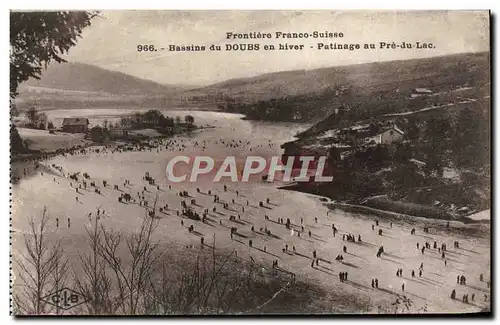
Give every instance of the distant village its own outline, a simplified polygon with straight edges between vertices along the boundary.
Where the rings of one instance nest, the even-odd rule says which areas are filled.
[[[139,141],[157,137],[169,137],[175,134],[192,131],[198,128],[195,124],[195,118],[191,115],[171,117],[165,116],[158,110],[151,110],[141,113],[137,112],[121,118],[116,118],[112,121],[106,120],[99,121],[93,126],[89,118],[83,117],[67,117],[59,121],[59,125],[49,120],[45,112],[38,112],[33,106],[22,114],[16,111],[12,118],[13,124],[21,130],[32,130],[36,133],[34,138],[39,139],[41,132],[46,132],[47,136],[54,135],[64,136],[64,134],[68,135],[68,140],[73,139],[71,135],[82,135],[81,139],[87,140],[91,143],[103,143],[109,141],[123,140],[124,141]],[[24,139],[14,152],[24,153],[28,153],[31,148],[32,139]]]

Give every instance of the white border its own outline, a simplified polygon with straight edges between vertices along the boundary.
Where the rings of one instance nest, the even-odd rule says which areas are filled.
[[[171,2],[146,0],[136,1],[103,2],[102,0],[88,0],[70,5],[67,0],[42,0],[18,1],[2,2],[2,6],[6,5],[0,16],[1,32],[0,45],[2,49],[1,53],[5,56],[3,60],[2,83],[0,118],[2,124],[0,128],[0,175],[1,207],[2,215],[0,228],[3,232],[0,243],[0,324],[11,324],[15,321],[9,314],[9,258],[9,238],[7,234],[9,227],[9,208],[7,203],[9,198],[9,155],[8,100],[9,68],[7,64],[9,31],[8,20],[8,9],[88,9],[341,9],[383,9],[388,10],[403,9],[491,9],[493,14],[500,15],[500,0],[450,1],[422,0],[405,2],[399,1],[386,1],[352,0],[339,2],[310,0],[300,2],[296,1],[273,2],[262,0],[256,0],[241,2],[236,1],[220,0],[207,2],[203,1],[187,0]],[[254,320],[250,322],[272,323],[278,325],[284,324],[296,320],[288,319],[270,319],[266,320]],[[360,320],[348,319],[322,319],[322,321],[341,323],[347,322],[356,323]],[[430,324],[442,321],[435,319],[418,319],[414,322]],[[498,33],[495,25],[495,48],[491,50],[496,54],[498,50]],[[496,111],[494,125],[500,124],[498,111]],[[494,95],[500,93],[498,83],[495,83]],[[210,319],[203,322],[216,323],[223,319]],[[139,319],[130,322],[138,324],[148,321]],[[499,251],[495,249],[495,260],[499,259]],[[493,138],[499,140],[498,133],[495,129]],[[494,234],[499,234],[497,220]],[[104,320],[94,320],[95,323],[104,324]],[[303,319],[297,321],[308,322],[314,319]],[[498,202],[498,190],[493,201]],[[470,319],[465,322],[475,322],[478,320]],[[498,140],[494,150],[498,151]],[[225,321],[236,321],[235,317]],[[170,322],[178,322],[178,320],[166,320]],[[497,304],[495,304],[494,310],[498,311]],[[187,319],[182,322],[195,322]],[[381,319],[375,319],[375,321],[386,321]],[[498,301],[496,296],[493,301]],[[496,281],[492,283],[496,286]]]

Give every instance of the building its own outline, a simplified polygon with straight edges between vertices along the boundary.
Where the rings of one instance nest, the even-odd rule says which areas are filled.
[[[428,96],[433,94],[434,93],[430,90],[426,88],[415,88],[414,90],[413,88],[410,94],[411,98],[414,98],[424,96]]]
[[[364,142],[367,143],[384,144],[388,145],[394,143],[403,141],[404,132],[395,125],[393,125],[388,128],[383,129],[375,133],[364,138]]]
[[[64,118],[63,120],[63,124],[62,126],[63,132],[74,133],[87,133],[88,131],[89,120],[86,118]]]
[[[404,132],[395,125],[393,124],[387,126],[383,126],[372,124],[373,125],[367,124],[369,125],[361,125],[352,127],[348,129],[343,129],[340,134],[339,138],[349,142],[354,145],[379,144],[383,144],[388,145],[396,142],[400,142],[403,140]]]

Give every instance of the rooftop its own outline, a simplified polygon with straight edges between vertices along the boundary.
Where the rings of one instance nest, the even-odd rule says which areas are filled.
[[[64,118],[63,121],[63,126],[72,125],[88,125],[89,123],[88,119],[86,118]]]

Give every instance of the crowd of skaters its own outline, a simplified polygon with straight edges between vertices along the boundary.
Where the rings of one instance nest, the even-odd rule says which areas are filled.
[[[160,191],[160,185],[157,185],[154,179],[147,171],[142,179],[147,183],[143,188],[141,192],[137,192],[137,197],[123,191],[130,187],[130,180],[124,180],[122,188],[117,185],[113,185],[113,190],[120,192],[118,198],[118,202],[137,202],[142,206],[151,210],[151,208],[145,193],[153,191],[146,186],[153,186],[158,191]],[[90,181],[90,176],[85,173],[81,175],[77,173],[64,175],[75,182],[75,189],[79,194],[81,190],[87,190],[87,186],[93,188],[95,193],[101,194],[101,187],[94,181]],[[208,208],[203,209],[203,218],[199,218],[199,214],[194,210],[193,206],[196,205],[196,198],[189,200],[183,200],[181,203],[182,209],[182,216],[194,216],[193,220],[198,220],[198,218],[204,222],[208,212]],[[283,217],[277,217],[276,222],[287,229],[294,228],[293,233],[300,237],[300,233],[307,233],[309,237],[312,237],[312,230],[305,228],[303,218],[300,219],[300,230],[293,226],[291,218]],[[417,242],[417,249],[421,250],[421,254],[424,254],[426,249],[433,249],[439,252],[446,266],[446,242],[439,245],[435,240],[432,245],[428,241],[421,244]],[[224,209],[229,209],[229,202],[221,202],[220,197],[215,189],[211,189],[207,193],[213,197],[213,204],[222,204]],[[342,240],[350,242],[356,242],[356,236],[349,233],[342,233]],[[319,266],[320,259],[317,255],[316,250],[313,251],[312,267]],[[240,201],[240,192],[234,191],[235,197],[229,200],[233,205]],[[339,279],[342,283],[347,280],[347,272],[339,272]],[[466,281],[465,276],[462,275],[457,277],[457,283],[465,285]],[[270,204],[270,199],[267,197],[265,201],[258,201],[258,207],[261,208],[266,204]],[[178,196],[186,198],[191,197],[187,191],[179,191]],[[237,232],[237,227],[230,227],[230,233],[231,239]],[[378,277],[372,280],[372,288],[378,288]],[[239,214],[237,220],[235,215],[231,215],[228,221],[234,221],[242,219]],[[332,232],[334,237],[339,231],[332,222]],[[194,232],[194,224],[186,227],[189,233]],[[342,262],[344,259],[344,255],[338,254],[336,260]],[[290,252],[288,244],[284,245],[283,252],[287,253]],[[383,246],[381,246],[376,256],[379,257],[383,254]],[[166,203],[158,209],[164,210],[168,210],[168,203]],[[373,230],[380,225],[377,219],[372,227]],[[403,269],[398,269],[396,275],[402,277]],[[271,236],[271,231],[265,227],[264,233]],[[419,276],[422,277],[423,267],[423,262],[419,270]],[[225,184],[222,191],[226,193],[230,190]],[[464,295],[463,301],[468,303],[468,293]],[[296,247],[291,245],[291,252],[297,253]],[[274,260],[272,265],[274,269],[278,264],[278,260]],[[61,166],[52,166],[56,169],[63,173]],[[459,248],[459,244],[457,240],[453,244],[454,248]],[[265,221],[271,221],[271,217],[265,214]],[[342,252],[347,253],[347,247],[343,244]],[[103,187],[108,188],[107,181],[103,180]],[[429,230],[428,227],[424,227],[423,232],[428,234]],[[357,234],[357,241],[361,243],[361,235]],[[248,246],[253,247],[253,241],[249,239]],[[415,235],[417,229],[413,228],[410,234]],[[314,223],[318,224],[318,217],[314,217]],[[71,224],[69,216],[67,222],[69,228]],[[382,229],[378,229],[378,234],[382,236]],[[412,277],[416,276],[414,270],[411,270]],[[213,206],[211,211],[216,212],[216,206]],[[453,300],[456,295],[455,289],[453,289]],[[402,291],[405,291],[404,282],[401,287]],[[109,149],[105,148],[100,152],[104,153]],[[201,244],[203,245],[204,238],[200,237]],[[100,212],[96,212],[96,217],[100,217]],[[246,205],[249,206],[249,200],[245,200]],[[255,232],[253,224],[250,231]],[[474,295],[473,293],[470,300],[474,301]],[[148,215],[155,216],[154,211]],[[59,228],[59,217],[56,221]],[[181,225],[184,226],[184,220],[181,220]],[[244,212],[243,202],[242,204],[242,212]],[[79,202],[78,195],[75,200]],[[197,193],[202,192],[197,188]],[[219,225],[223,225],[221,219]],[[392,222],[390,222],[390,228],[392,228]],[[264,252],[268,248],[264,246]],[[178,210],[176,215],[180,216]],[[169,186],[170,191],[173,188]]]

